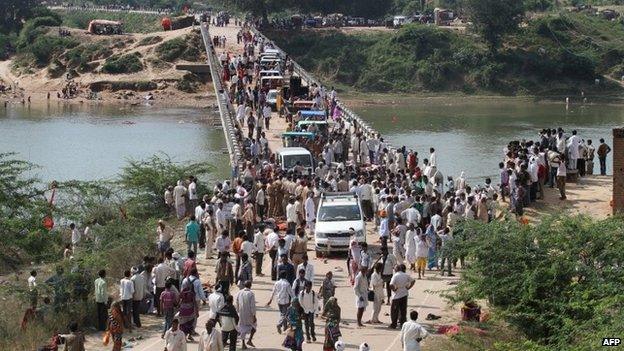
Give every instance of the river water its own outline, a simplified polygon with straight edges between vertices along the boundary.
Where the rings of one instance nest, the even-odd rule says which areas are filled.
[[[34,106],[10,105],[7,110],[0,106],[0,152],[18,152],[18,157],[39,165],[38,174],[44,181],[76,179],[84,180],[109,179],[115,176],[128,158],[143,159],[163,151],[178,162],[206,161],[216,166],[215,176],[221,178],[229,177],[229,169],[222,130],[208,125],[203,121],[208,111],[195,109],[149,107],[83,106],[51,103],[47,106]],[[467,98],[400,99],[385,102],[381,104],[361,104],[355,109],[396,146],[403,145],[418,151],[420,160],[428,156],[430,146],[436,147],[438,160],[444,175],[458,176],[463,169],[471,179],[482,181],[483,177],[496,175],[503,148],[511,139],[535,138],[539,130],[546,127],[562,127],[567,130],[577,129],[581,137],[593,139],[596,144],[601,136],[612,146],[612,127],[624,125],[624,112],[620,106],[602,105],[573,105],[568,109],[561,103],[536,103],[526,100],[499,98],[495,99]]]
[[[567,133],[576,128],[581,138],[592,139],[595,146],[600,138],[604,138],[608,144],[612,147],[612,128],[624,125],[624,111],[621,106],[609,105],[571,105],[567,110],[565,104],[555,103],[535,102],[524,99],[502,98],[457,98],[409,99],[398,99],[385,105],[375,104],[366,104],[354,109],[388,140],[395,146],[405,146],[418,152],[420,160],[429,156],[429,147],[435,147],[438,162],[444,175],[458,176],[464,170],[468,178],[482,182],[485,176],[498,176],[498,163],[502,160],[504,147],[510,140],[535,139],[542,128],[562,127]],[[611,174],[611,156],[607,158],[608,167],[607,172]],[[595,170],[599,170],[597,158]]]
[[[204,123],[207,110],[157,107],[85,106],[52,103],[48,105],[36,106],[9,105],[7,109],[0,107],[0,152],[17,152],[16,158],[27,160],[40,166],[35,173],[44,181],[77,179],[82,180],[112,179],[126,163],[127,159],[145,159],[157,153],[165,153],[175,161],[184,162],[208,162],[216,166],[218,176],[229,176],[225,143],[221,129],[210,127]]]

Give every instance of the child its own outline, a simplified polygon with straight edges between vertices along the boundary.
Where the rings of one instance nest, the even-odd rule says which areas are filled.
[[[323,281],[319,290],[319,295],[323,298],[324,304],[328,301],[329,298],[334,296],[335,294],[335,290],[336,286],[333,280],[333,273],[330,271],[328,271],[325,276],[325,278]]]

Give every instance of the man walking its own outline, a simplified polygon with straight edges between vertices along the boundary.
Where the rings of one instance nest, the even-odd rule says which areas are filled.
[[[286,279],[286,273],[282,271],[279,275],[279,280],[275,284],[272,291],[270,299],[267,304],[267,307],[271,305],[274,297],[277,296],[277,302],[280,314],[280,318],[277,325],[277,330],[281,335],[282,331],[287,329],[288,323],[288,319],[286,314],[287,310],[290,305],[292,298],[295,297],[292,290],[291,285]]]
[[[120,298],[122,301],[122,308],[124,323],[125,327],[131,331],[131,320],[132,302],[134,291],[134,284],[130,279],[131,275],[131,271],[127,269],[124,273],[124,278],[121,279],[120,284]]]

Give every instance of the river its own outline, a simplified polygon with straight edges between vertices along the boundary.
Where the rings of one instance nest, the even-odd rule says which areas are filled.
[[[355,110],[388,140],[395,146],[405,146],[418,152],[420,160],[429,156],[429,147],[435,147],[438,162],[444,175],[458,176],[464,170],[468,178],[482,182],[485,176],[498,176],[498,163],[502,160],[504,147],[510,140],[535,139],[542,128],[562,127],[568,133],[575,128],[582,139],[592,139],[596,147],[600,138],[604,138],[608,144],[612,147],[612,128],[624,125],[624,111],[621,106],[609,105],[571,105],[567,110],[565,104],[557,103],[535,102],[526,99],[506,98],[458,98],[434,98],[430,99],[398,98],[393,101],[384,100],[384,104],[360,104]],[[608,173],[612,174],[611,156],[607,158]],[[597,158],[594,170],[599,170]]]
[[[9,105],[8,109],[0,108],[0,152],[18,152],[17,157],[39,165],[38,174],[43,181],[73,179],[88,180],[113,178],[128,159],[143,159],[163,151],[178,162],[205,161],[216,166],[215,177],[224,178],[230,176],[222,129],[208,126],[203,119],[208,112],[194,109],[149,107],[129,107],[90,105],[83,106],[52,103],[48,106],[35,106]],[[418,151],[420,160],[429,156],[428,147],[436,147],[438,162],[444,175],[458,176],[463,169],[470,179],[482,181],[484,176],[495,176],[502,156],[502,148],[512,139],[535,138],[539,130],[546,127],[562,127],[568,131],[576,128],[582,138],[593,139],[596,144],[601,136],[612,146],[612,127],[624,124],[624,112],[620,106],[602,105],[572,105],[567,111],[564,104],[552,103],[536,103],[524,99],[442,98],[425,99],[413,98],[397,98],[393,103],[386,97],[382,104],[360,104],[355,109],[389,140],[396,146],[403,145]],[[609,156],[609,174],[611,168]]]
[[[165,153],[175,161],[184,162],[208,162],[217,167],[216,176],[225,177],[229,175],[229,169],[222,130],[208,126],[204,121],[207,111],[195,109],[153,107],[147,106],[126,107],[106,105],[73,105],[61,103],[52,103],[48,105],[34,106],[10,105],[6,109],[0,106],[0,152],[17,152],[16,158],[29,161],[39,166],[35,174],[44,181],[77,179],[82,180],[112,179],[126,163],[128,159],[145,159],[157,153]]]

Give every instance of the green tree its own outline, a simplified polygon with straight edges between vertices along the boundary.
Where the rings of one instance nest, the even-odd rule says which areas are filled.
[[[41,2],[38,0],[2,0],[0,3],[0,32],[5,33],[14,32],[19,30],[23,22],[24,21],[32,17],[34,11]]]
[[[496,52],[500,46],[502,37],[507,34],[515,32],[518,28],[518,26],[524,15],[524,5],[522,1],[516,0],[465,0],[464,6],[476,30],[488,44],[492,52]]]

